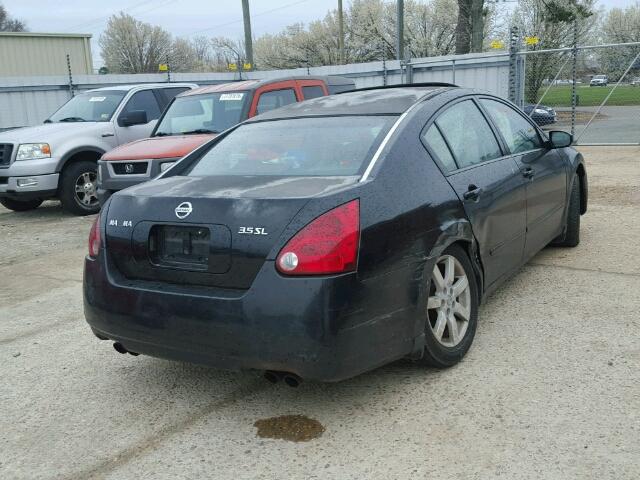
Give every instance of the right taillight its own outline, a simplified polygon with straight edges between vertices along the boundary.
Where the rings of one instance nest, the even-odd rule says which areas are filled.
[[[276,267],[279,272],[286,275],[321,275],[341,273],[354,271],[357,265],[359,242],[359,200],[353,200],[329,211],[318,217],[298,232],[281,250],[276,260]]]
[[[88,242],[88,246],[89,256],[93,258],[97,257],[99,252],[101,240],[100,227],[100,216],[98,215],[94,221],[90,231]]]

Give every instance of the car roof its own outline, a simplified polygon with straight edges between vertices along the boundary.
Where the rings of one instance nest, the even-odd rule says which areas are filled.
[[[111,86],[99,88],[88,90],[92,92],[97,91],[113,91],[115,90],[128,91],[136,89],[163,88],[186,87],[193,88],[198,86],[192,83],[150,83],[148,84],[140,84],[118,85]]]
[[[187,96],[221,92],[253,91],[260,87],[276,83],[295,80],[316,80],[323,81],[329,85],[343,85],[354,84],[353,80],[345,77],[337,76],[288,76],[257,80],[258,79],[251,80],[237,81],[213,85],[204,86],[182,93],[178,96]]]
[[[458,87],[437,85],[426,86],[401,86],[356,90],[329,96],[321,97],[303,102],[291,104],[265,113],[255,117],[247,122],[309,116],[358,115],[400,115],[421,100],[438,92],[449,90]]]

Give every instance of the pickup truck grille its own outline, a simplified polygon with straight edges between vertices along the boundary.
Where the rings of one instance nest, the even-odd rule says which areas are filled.
[[[0,166],[8,166],[10,163],[13,149],[13,145],[11,144],[4,144],[0,143]]]
[[[112,165],[114,173],[118,175],[141,174],[145,174],[147,170],[148,162],[121,162],[115,163],[115,161]]]

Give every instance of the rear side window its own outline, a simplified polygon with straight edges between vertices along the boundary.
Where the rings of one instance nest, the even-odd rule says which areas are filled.
[[[324,92],[321,86],[305,86],[301,89],[303,90],[303,95],[306,100],[320,97],[324,96]]]
[[[443,137],[438,128],[434,123],[422,134],[422,139],[424,144],[429,147],[443,166],[447,172],[454,171],[457,167],[454,159]]]
[[[437,118],[436,123],[451,149],[459,167],[463,168],[498,158],[502,155],[499,145],[489,125],[480,111],[473,101],[465,100],[449,108]]]
[[[159,119],[161,112],[155,96],[151,90],[144,90],[134,94],[130,99],[124,108],[122,114],[125,115],[133,111],[141,110],[146,111],[148,121]]]
[[[187,87],[173,87],[171,88],[164,88],[160,89],[161,95],[163,95],[166,100],[167,104],[171,102],[175,96],[188,90],[190,89]]]
[[[224,137],[190,167],[184,175],[193,176],[278,176],[285,177],[308,176],[352,176],[360,174],[366,167],[391,125],[398,118],[394,116],[343,116],[311,118],[287,119],[244,124]]]
[[[512,108],[505,104],[497,101],[482,98],[481,102],[488,112],[500,133],[503,137],[511,153],[514,154],[540,148],[542,143],[536,129],[531,124]]]
[[[282,90],[270,91],[262,93],[259,98],[257,106],[257,115],[274,109],[279,108],[297,101],[294,90],[292,89],[284,89]]]

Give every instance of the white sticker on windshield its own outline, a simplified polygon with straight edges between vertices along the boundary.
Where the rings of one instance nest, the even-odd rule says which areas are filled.
[[[91,102],[102,102],[107,98],[104,96],[100,97],[92,97],[88,100]]]
[[[220,95],[220,101],[239,101],[243,99],[244,93],[225,93]]]

